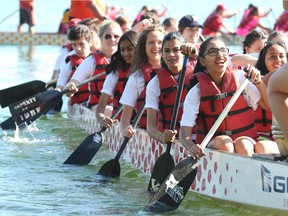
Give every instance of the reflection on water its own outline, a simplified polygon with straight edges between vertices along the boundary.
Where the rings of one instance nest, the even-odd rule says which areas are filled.
[[[25,45],[19,45],[18,48],[18,52],[19,56],[18,58],[23,60],[23,61],[25,60],[31,62],[33,61],[33,57],[35,49],[35,46],[31,45],[23,46]]]

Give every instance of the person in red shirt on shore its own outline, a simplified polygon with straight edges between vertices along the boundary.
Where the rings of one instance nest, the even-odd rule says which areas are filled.
[[[91,18],[95,17],[102,21],[105,19],[106,7],[104,0],[71,0],[70,9],[70,19],[75,18],[83,19],[87,18]]]
[[[237,11],[228,11],[224,5],[223,4],[219,4],[216,8],[208,17],[203,24],[203,26],[202,35],[215,36],[222,36],[222,32],[226,31],[230,34],[234,34],[235,32],[235,30],[228,26],[229,25],[224,24],[223,19],[225,18],[229,18],[236,15],[239,12]]]
[[[22,33],[22,28],[23,24],[27,23],[29,27],[29,33],[33,34],[35,33],[34,24],[35,26],[35,21],[34,4],[34,0],[19,0],[20,6],[20,11],[19,9],[20,14],[20,18],[19,23],[17,30],[18,33]]]

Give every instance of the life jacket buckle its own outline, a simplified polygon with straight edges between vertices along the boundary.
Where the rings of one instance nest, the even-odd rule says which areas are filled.
[[[225,93],[216,94],[215,97],[216,100],[221,100],[227,97],[228,96],[227,92],[223,92]]]
[[[230,130],[224,130],[226,131],[222,131],[221,134],[224,135],[230,136],[233,135],[232,131]]]

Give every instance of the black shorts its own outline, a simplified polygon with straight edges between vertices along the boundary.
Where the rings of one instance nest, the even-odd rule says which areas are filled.
[[[22,24],[26,23],[30,26],[34,26],[35,25],[33,17],[32,11],[22,8],[20,10],[20,22],[19,20],[20,24]]]

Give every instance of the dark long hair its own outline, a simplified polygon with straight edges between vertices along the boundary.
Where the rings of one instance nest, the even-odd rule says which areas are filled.
[[[134,31],[131,30],[124,33],[119,40],[117,50],[111,57],[111,61],[109,65],[107,65],[106,69],[106,73],[108,74],[116,71],[118,67],[121,67],[122,70],[127,70],[130,66],[123,58],[121,54],[121,51],[120,46],[122,42],[126,40],[130,42],[134,47],[136,47],[138,40],[138,33]]]
[[[130,73],[133,73],[140,68],[141,68],[142,65],[148,62],[148,58],[146,52],[146,47],[147,35],[151,32],[158,31],[156,32],[161,32],[165,35],[167,33],[161,25],[155,25],[153,24],[143,29],[139,36],[139,39],[136,47],[135,54],[133,57],[133,60],[131,65],[131,69]]]
[[[267,54],[268,49],[273,45],[276,44],[284,48],[286,52],[286,50],[287,50],[284,42],[279,42],[267,41],[264,47],[261,51],[259,55],[259,57],[255,66],[261,73],[261,75],[265,75],[270,72],[272,72],[267,69],[265,61],[265,57]],[[286,59],[287,57],[287,51],[286,53]]]

